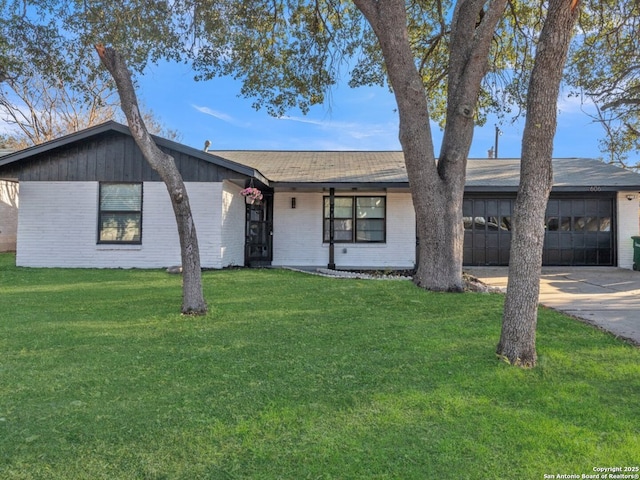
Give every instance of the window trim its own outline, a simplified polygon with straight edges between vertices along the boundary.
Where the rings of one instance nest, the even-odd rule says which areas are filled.
[[[97,208],[98,212],[97,225],[97,245],[141,245],[143,236],[143,209],[144,189],[143,182],[99,182],[98,197],[98,203]],[[139,239],[130,241],[124,240],[101,240],[102,220],[103,214],[139,214]],[[140,210],[102,210],[101,206],[102,194],[102,190],[104,185],[140,185]]]
[[[334,237],[334,243],[347,244],[385,244],[387,241],[387,195],[335,195],[334,199],[343,198],[348,198],[352,199],[352,203],[351,207],[352,211],[349,219],[352,223],[351,240],[336,240]],[[384,200],[383,213],[383,217],[376,220],[382,220],[383,224],[383,240],[358,240],[358,220],[362,220],[357,217],[357,198],[380,198]],[[325,216],[325,203],[330,199],[330,195],[324,195],[322,205],[323,244],[330,244],[328,237],[329,233],[327,225],[330,220],[328,216]],[[334,218],[334,220],[346,220],[346,217],[341,217],[338,219]]]

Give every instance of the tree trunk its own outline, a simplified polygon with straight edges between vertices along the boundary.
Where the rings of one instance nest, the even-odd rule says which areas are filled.
[[[539,40],[527,98],[527,117],[523,136],[520,181],[520,185],[514,209],[512,238],[510,251],[509,276],[504,309],[502,331],[496,353],[511,364],[526,367],[535,367],[537,358],[535,341],[539,295],[539,280],[541,272],[543,245],[545,233],[545,213],[549,194],[553,185],[552,162],[553,141],[556,128],[557,102],[562,74],[573,29],[577,16],[576,0],[551,0],[543,29]]]
[[[201,268],[197,236],[186,189],[181,175],[176,166],[173,158],[159,149],[148,132],[140,113],[130,73],[121,55],[112,48],[107,48],[101,45],[95,45],[102,62],[112,75],[117,85],[123,111],[126,117],[133,137],[149,164],[160,176],[166,185],[171,201],[176,219],[181,247],[183,290],[182,314],[206,314],[207,307],[203,294],[201,278]]]
[[[456,6],[452,26],[449,74],[447,123],[440,157],[436,165],[425,87],[417,68],[408,37],[405,0],[353,0],[371,25],[378,39],[384,58],[390,84],[395,94],[400,120],[399,137],[403,150],[416,216],[419,260],[414,280],[417,285],[433,291],[459,291],[463,290],[462,269],[463,241],[462,208],[467,158],[472,139],[476,106],[482,80],[486,72],[493,33],[506,5],[506,0],[493,0],[484,12],[485,0],[460,0]]]

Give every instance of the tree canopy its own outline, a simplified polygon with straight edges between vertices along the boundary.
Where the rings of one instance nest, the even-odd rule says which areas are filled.
[[[570,59],[567,80],[577,93],[594,102],[596,107],[594,120],[602,123],[605,135],[601,141],[602,151],[606,153],[606,161],[634,168],[640,168],[640,161],[629,162],[628,152],[633,151],[640,154],[640,34],[640,2],[633,0],[612,1],[612,0],[600,1],[591,0],[585,4],[583,14],[580,18],[580,36],[574,44]]]
[[[1,5],[0,78],[36,66],[49,81],[63,78],[85,92],[85,84],[76,80],[106,73],[99,69],[92,46],[97,43],[108,44],[127,55],[127,63],[134,73],[143,72],[146,64],[162,59],[192,63],[195,78],[203,80],[226,74],[242,81],[240,94],[253,99],[255,108],[264,108],[274,115],[281,115],[295,106],[306,112],[312,105],[324,103],[332,86],[348,75],[350,86],[387,84],[384,60],[373,31],[352,2],[337,0],[255,0],[247,3],[230,0],[176,0],[171,2],[148,0],[80,1],[65,2],[4,0]],[[595,102],[604,130],[603,146],[609,160],[625,163],[627,151],[640,148],[640,48],[638,36],[640,6],[636,0],[591,0],[583,6],[571,52],[566,83],[576,93]],[[487,74],[480,93],[475,122],[482,123],[488,113],[496,113],[508,121],[526,109],[526,89],[545,6],[544,2],[511,0],[494,35]],[[446,114],[447,71],[454,3],[450,0],[407,1],[407,29],[411,47],[428,96],[431,118],[444,125]]]

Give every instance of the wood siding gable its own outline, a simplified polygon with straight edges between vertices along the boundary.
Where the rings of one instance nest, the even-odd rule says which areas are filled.
[[[130,135],[117,129],[105,128],[93,135],[80,137],[77,141],[63,142],[58,146],[53,141],[50,148],[34,148],[33,154],[0,167],[0,176],[4,178],[15,178],[21,181],[97,181],[128,182],[161,181],[159,175],[153,171]],[[174,157],[177,166],[185,182],[221,182],[225,180],[236,180],[243,181],[252,175],[248,168],[240,165],[238,169],[227,168],[212,155],[202,152],[202,158],[198,158],[199,151],[193,150],[194,154],[187,153],[190,148],[180,148],[179,144],[167,141],[158,144],[163,151]]]

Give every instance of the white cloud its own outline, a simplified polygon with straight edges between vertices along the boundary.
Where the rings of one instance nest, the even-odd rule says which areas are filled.
[[[573,95],[571,96],[561,93],[561,94],[558,100],[558,110],[560,114],[575,114],[584,115],[586,112],[591,113],[594,109],[594,105],[591,99],[587,97],[582,97]]]
[[[350,122],[343,122],[325,121],[300,117],[284,116],[279,118],[279,120],[289,121],[317,126],[322,130],[341,137],[348,137],[357,140],[365,140],[371,138],[377,138],[385,136],[391,133],[393,137],[397,137],[397,125],[393,124],[386,124]]]
[[[284,116],[280,116],[282,117],[278,117],[278,120],[292,121],[295,122],[315,125],[319,126],[323,126],[327,125],[327,123],[322,121],[304,118],[298,117]]]
[[[204,106],[200,106],[192,104],[192,107],[198,111],[204,114],[212,116],[227,123],[240,127],[247,127],[248,124],[237,119],[225,113],[214,110]]]

